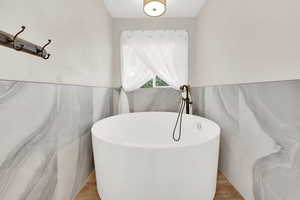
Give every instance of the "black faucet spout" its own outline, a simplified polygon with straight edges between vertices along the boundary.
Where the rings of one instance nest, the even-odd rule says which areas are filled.
[[[190,114],[190,106],[192,103],[190,97],[190,86],[188,85],[184,85],[180,87],[180,89],[183,93],[184,91],[186,96],[184,97],[186,98],[182,97],[183,101],[185,101],[186,110],[186,114]]]

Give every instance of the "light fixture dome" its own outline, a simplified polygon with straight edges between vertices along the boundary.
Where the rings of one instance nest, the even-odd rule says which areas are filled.
[[[149,16],[154,17],[158,17],[162,15],[166,12],[166,0],[144,0],[144,12]]]

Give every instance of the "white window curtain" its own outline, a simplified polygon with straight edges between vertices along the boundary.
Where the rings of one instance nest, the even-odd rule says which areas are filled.
[[[180,86],[188,83],[188,33],[184,30],[175,30],[177,31],[168,30],[166,31],[126,31],[121,34],[121,60],[122,86],[123,90],[121,91],[119,105],[119,113],[125,113],[129,112],[129,106],[127,97],[125,92],[133,91],[141,87],[155,75],[159,76],[163,80],[175,89],[179,89]]]

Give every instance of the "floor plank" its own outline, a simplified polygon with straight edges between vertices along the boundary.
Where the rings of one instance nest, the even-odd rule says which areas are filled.
[[[243,198],[235,188],[233,187],[222,173],[219,173],[218,176],[217,189],[216,194],[214,200],[244,200]]]
[[[222,174],[223,173],[219,173],[218,176],[217,192],[214,200],[244,200],[241,196]],[[76,197],[74,200],[101,200],[97,192],[96,181],[95,174],[93,173],[90,177],[86,185]]]
[[[96,180],[95,173],[93,173],[89,178],[86,185],[85,186],[76,197],[74,200],[101,200],[99,196],[97,191]]]

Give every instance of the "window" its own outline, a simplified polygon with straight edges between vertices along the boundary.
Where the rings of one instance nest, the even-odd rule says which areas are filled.
[[[184,30],[157,30],[153,31],[123,31],[121,37],[121,60],[122,86],[125,91],[132,91],[141,88],[160,88],[167,87],[178,88],[182,85],[187,84],[188,80],[188,33]]]
[[[167,83],[157,76],[154,77],[141,87],[142,88],[155,88],[164,87],[168,87],[169,85]]]

